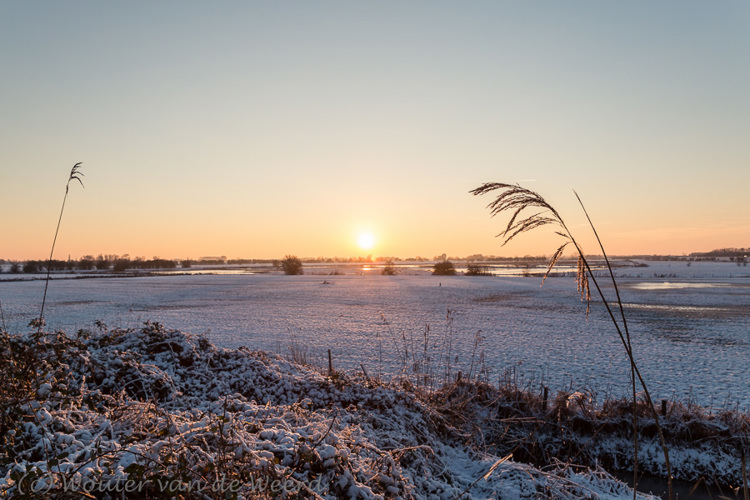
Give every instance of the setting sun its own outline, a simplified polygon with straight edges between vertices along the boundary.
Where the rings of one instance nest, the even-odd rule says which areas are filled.
[[[359,247],[365,250],[371,249],[375,245],[375,240],[374,236],[370,233],[361,233],[358,238],[358,243]]]

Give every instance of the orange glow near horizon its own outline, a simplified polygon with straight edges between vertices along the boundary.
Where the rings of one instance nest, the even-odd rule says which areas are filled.
[[[196,232],[195,220],[161,220],[156,212],[152,212],[153,223],[145,222],[132,226],[124,222],[115,224],[86,209],[93,204],[86,198],[95,194],[92,188],[84,192],[76,190],[68,201],[70,212],[65,214],[55,250],[55,260],[79,259],[86,255],[112,254],[146,258],[196,259],[206,256],[226,256],[230,259],[247,258],[272,259],[291,253],[303,258],[330,257],[346,258],[367,255],[403,258],[422,257],[429,259],[444,253],[455,258],[479,254],[505,257],[550,255],[560,244],[559,238],[543,228],[522,235],[506,246],[495,236],[504,226],[506,219],[491,218],[482,205],[467,197],[468,209],[457,211],[450,222],[451,231],[447,232],[431,219],[420,222],[416,213],[401,220],[385,218],[374,224],[389,227],[387,238],[368,227],[345,229],[334,220],[310,224],[291,234],[273,220],[253,225],[253,231],[237,232],[235,223],[230,221],[204,225]],[[725,227],[703,227],[694,218],[691,227],[657,225],[634,228],[625,221],[611,221],[601,206],[592,203],[591,211],[600,222],[597,227],[608,253],[612,255],[682,255],[729,247],[746,247],[750,226],[741,224],[729,224]],[[46,214],[39,215],[24,227],[11,220],[2,221],[7,234],[13,235],[0,250],[0,258],[9,260],[46,259],[54,230],[54,206],[50,203]],[[574,210],[565,210],[573,231],[587,253],[597,254],[598,246],[585,223]],[[48,231],[29,231],[27,227],[44,228]]]
[[[85,187],[71,185],[53,257],[60,260],[100,254],[187,259],[223,255],[230,259],[278,259],[290,253],[301,258],[488,256],[552,255],[562,242],[544,228],[524,234],[504,247],[497,235],[509,222],[507,217],[492,218],[487,208],[492,196],[474,197],[468,192],[487,182],[517,183],[542,195],[559,212],[586,252],[598,254],[598,245],[571,189],[579,193],[610,255],[679,255],[750,246],[748,143],[750,96],[750,65],[736,64],[750,53],[749,4],[738,2],[693,3],[675,18],[673,4],[655,2],[648,15],[628,3],[548,3],[543,10],[531,2],[485,2],[469,10],[457,3],[405,2],[333,2],[235,2],[221,10],[200,2],[181,10],[178,23],[172,5],[165,2],[52,2],[43,10],[28,2],[5,2],[0,20],[5,74],[3,93],[9,97],[0,116],[0,260],[48,259],[70,167],[81,161]],[[702,36],[683,36],[699,24]]]

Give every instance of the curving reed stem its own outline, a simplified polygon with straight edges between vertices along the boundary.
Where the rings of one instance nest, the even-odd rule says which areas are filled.
[[[46,298],[48,287],[54,250],[60,227],[69,190],[70,183],[74,180],[78,181],[83,188],[83,183],[81,178],[84,174],[80,170],[81,162],[77,162],[72,168],[66,185],[65,192],[52,245],[48,261],[43,298],[39,317],[37,321],[38,323],[38,335],[42,331],[44,324],[44,310],[46,302]]]

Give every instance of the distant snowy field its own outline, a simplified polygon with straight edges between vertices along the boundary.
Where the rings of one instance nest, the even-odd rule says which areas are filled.
[[[521,384],[544,383],[554,390],[566,388],[593,389],[600,397],[625,395],[627,391],[628,371],[623,349],[601,303],[594,301],[588,321],[573,278],[552,277],[540,288],[540,278],[403,275],[290,276],[263,274],[188,275],[51,281],[45,315],[49,328],[61,328],[72,334],[79,328],[93,328],[95,319],[112,326],[137,326],[148,320],[162,322],[166,327],[207,335],[213,343],[227,347],[242,346],[286,353],[293,344],[318,355],[331,348],[336,367],[360,371],[360,362],[371,376],[398,370],[398,351],[423,354],[425,345],[437,372],[443,371],[449,344],[453,368],[467,373],[474,352],[475,363],[482,349],[492,382],[510,373]],[[655,398],[691,399],[702,405],[750,408],[750,268],[728,263],[649,262],[649,267],[617,268],[637,358]],[[0,299],[9,331],[22,331],[39,310],[44,281],[0,282]],[[482,340],[477,351],[473,351],[478,332]]]

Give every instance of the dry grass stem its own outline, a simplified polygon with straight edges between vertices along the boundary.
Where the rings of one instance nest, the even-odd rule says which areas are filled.
[[[75,180],[77,181],[84,187],[81,177],[84,175],[80,170],[81,162],[77,162],[72,168],[69,175],[69,178],[66,184],[65,193],[62,204],[54,237],[48,262],[44,293],[39,317],[38,320],[38,333],[41,333],[44,323],[44,310],[46,302],[46,298],[50,277],[51,267],[54,250],[60,227],[69,190],[70,183]]]

